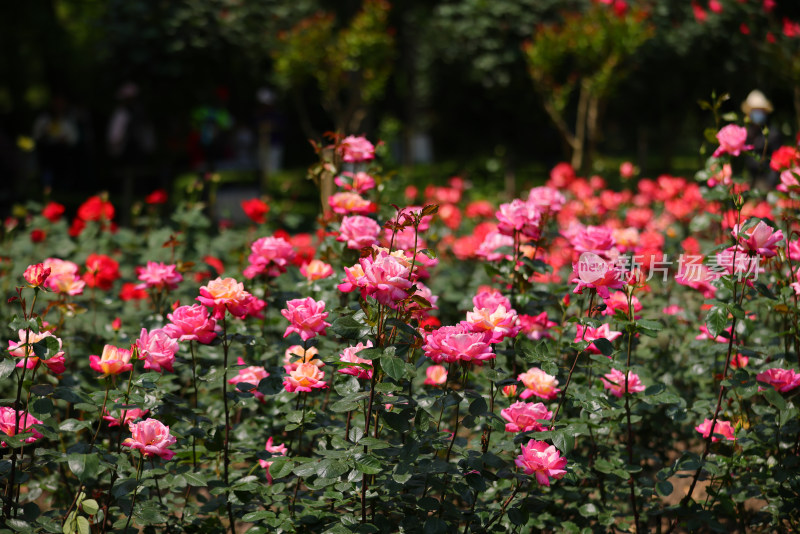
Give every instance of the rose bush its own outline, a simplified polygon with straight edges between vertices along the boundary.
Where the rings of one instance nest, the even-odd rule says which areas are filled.
[[[717,150],[693,180],[677,177],[642,178],[629,189],[614,192],[600,176],[585,178],[561,163],[547,182],[501,205],[454,178],[445,186],[406,190],[408,206],[390,206],[385,199],[403,199],[402,186],[381,172],[372,142],[350,135],[324,161],[341,187],[314,235],[283,231],[280,210],[257,200],[241,207],[254,223],[248,228],[214,227],[201,202],[188,199],[157,225],[151,215],[124,229],[113,225],[114,207],[102,196],[91,197],[77,214],[79,230],[69,228],[54,204],[27,204],[25,218],[5,224],[0,284],[9,302],[2,310],[4,352],[0,364],[3,393],[0,472],[3,526],[17,532],[304,532],[713,531],[789,531],[800,526],[800,424],[796,405],[800,384],[800,251],[797,192],[751,191],[740,176],[708,181],[749,150],[735,128],[725,127]],[[605,267],[601,274],[586,271],[586,254]],[[30,228],[42,228],[46,237],[31,241]],[[776,166],[791,166],[783,149]],[[346,161],[357,173],[338,172]]]

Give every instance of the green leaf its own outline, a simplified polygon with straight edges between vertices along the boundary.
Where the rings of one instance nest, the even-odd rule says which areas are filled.
[[[90,534],[91,529],[88,519],[82,516],[78,516],[76,521],[79,534]]]
[[[410,428],[408,417],[397,413],[391,412],[382,413],[382,417],[388,426],[395,430],[399,432],[407,432]]]
[[[469,407],[469,413],[476,417],[482,415],[486,413],[488,409],[487,403],[483,397],[478,397],[473,400]]]
[[[673,485],[668,481],[664,480],[656,483],[656,490],[659,495],[663,497],[669,496],[673,491]]]
[[[408,335],[408,339],[419,338],[423,338],[418,331],[409,325],[403,322],[398,319],[392,318],[387,318],[384,324],[384,328],[396,328],[401,331]]]
[[[649,330],[658,331],[662,330],[664,326],[660,321],[648,320],[637,320],[636,323],[637,327],[640,326]]]
[[[579,508],[579,512],[583,517],[590,518],[594,517],[598,514],[598,509],[595,505],[591,503],[587,503]]]
[[[563,455],[567,455],[572,451],[574,444],[574,437],[570,435],[565,434],[562,430],[558,432],[554,432],[552,438],[553,444]]]
[[[290,475],[294,467],[293,462],[288,458],[284,456],[279,456],[270,461],[273,462],[269,468],[270,474],[274,479],[280,478]]]
[[[593,341],[594,345],[600,350],[603,355],[607,356],[611,356],[614,352],[614,348],[608,339],[604,338],[598,338]]]
[[[190,471],[182,474],[188,485],[198,487],[206,487],[207,485],[206,481],[198,474]]]
[[[68,455],[68,465],[70,469],[78,478],[82,482],[91,477],[95,476],[99,470],[99,460],[97,454],[82,454],[75,453]]]
[[[777,390],[776,390],[770,385],[764,389],[764,396],[769,403],[774,406],[780,410],[784,410],[786,407],[786,402]]]
[[[710,335],[715,338],[727,327],[728,317],[727,308],[718,306],[715,306],[711,308],[706,316],[705,322]]]
[[[16,361],[10,358],[5,358],[0,363],[0,379],[5,378],[11,374],[15,370]]]
[[[92,516],[98,513],[99,509],[99,506],[96,500],[92,499],[88,499],[81,502],[81,506],[84,512]]]
[[[379,460],[373,456],[369,455],[365,455],[361,454],[360,457],[356,458],[355,463],[356,469],[365,474],[377,474],[381,472],[381,464]]]
[[[330,328],[330,330],[338,336],[344,338],[349,339],[360,340],[369,334],[369,333],[372,328],[357,321],[351,316],[346,316],[335,319]]]
[[[353,376],[349,376],[346,380],[342,381],[335,385],[335,389],[337,393],[343,397],[353,394],[359,391],[361,387],[359,382],[357,378]]]
[[[384,355],[380,361],[382,369],[392,378],[396,380],[399,380],[403,378],[405,374],[405,363],[401,359],[397,357]]]
[[[91,427],[91,423],[88,421],[79,421],[75,419],[65,419],[59,426],[59,430],[63,432],[68,432],[72,433],[78,430]]]
[[[346,461],[335,459],[327,459],[319,462],[317,469],[317,476],[324,478],[337,478],[346,472],[350,470],[350,467]]]

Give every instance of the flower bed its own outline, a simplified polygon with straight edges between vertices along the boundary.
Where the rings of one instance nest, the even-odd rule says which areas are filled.
[[[322,149],[310,177],[337,184],[315,234],[289,234],[280,228],[283,215],[259,198],[241,204],[252,226],[212,228],[199,199],[190,197],[162,219],[163,194],[152,196],[133,229],[114,227],[114,207],[100,196],[89,199],[69,226],[58,204],[30,205],[25,218],[5,221],[3,265],[8,348],[0,366],[5,395],[0,414],[4,525],[18,532],[350,532],[665,531],[788,531],[798,527],[800,425],[795,400],[800,384],[797,149],[785,146],[772,164],[783,175],[779,192],[753,192],[729,169],[749,150],[733,124],[721,130],[719,148],[694,180],[668,176],[640,180],[624,191],[611,191],[601,177],[579,178],[567,164],[554,167],[548,183],[500,205],[473,196],[466,180],[452,177],[447,185],[403,190],[376,165],[372,143],[350,136]]]

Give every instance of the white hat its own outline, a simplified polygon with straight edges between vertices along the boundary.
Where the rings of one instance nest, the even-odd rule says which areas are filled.
[[[746,99],[741,106],[742,111],[746,114],[749,115],[752,110],[757,109],[761,109],[769,113],[773,112],[773,107],[771,103],[761,91],[757,90],[753,90],[748,95]]]

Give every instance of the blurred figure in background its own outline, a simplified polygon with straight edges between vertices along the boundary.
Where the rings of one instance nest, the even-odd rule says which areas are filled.
[[[37,158],[40,169],[43,189],[46,195],[56,186],[61,189],[69,189],[73,184],[75,148],[79,140],[79,131],[77,123],[69,111],[68,102],[63,95],[56,94],[53,98],[48,109],[41,113],[34,122],[32,136],[35,143]]]
[[[778,173],[769,167],[769,159],[772,153],[781,146],[781,136],[778,128],[768,123],[769,116],[774,110],[773,105],[760,90],[752,90],[740,107],[749,121],[747,128],[748,133],[747,144],[753,146],[753,155],[748,155],[745,160],[745,166],[751,178],[751,186],[759,185],[771,190],[777,185],[779,178]],[[767,127],[767,135],[763,134]]]
[[[277,109],[275,105],[276,96],[269,88],[260,88],[257,93],[256,129],[258,133],[258,163],[262,195],[267,192],[269,175],[281,169],[283,153],[283,137],[284,117]]]
[[[122,184],[121,192],[122,196],[121,223],[125,225],[129,224],[131,202],[134,196],[134,184],[147,176],[149,162],[155,149],[156,142],[154,129],[139,99],[139,89],[136,84],[129,82],[120,87],[116,96],[117,104],[110,118],[107,134],[107,149],[111,159],[114,178],[117,182]]]
[[[193,165],[199,172],[213,172],[217,170],[220,163],[229,157],[229,137],[233,124],[233,118],[228,109],[229,92],[227,87],[221,86],[215,90],[214,99],[214,104],[199,107],[192,112],[192,130],[189,141],[189,150],[192,155]]]

